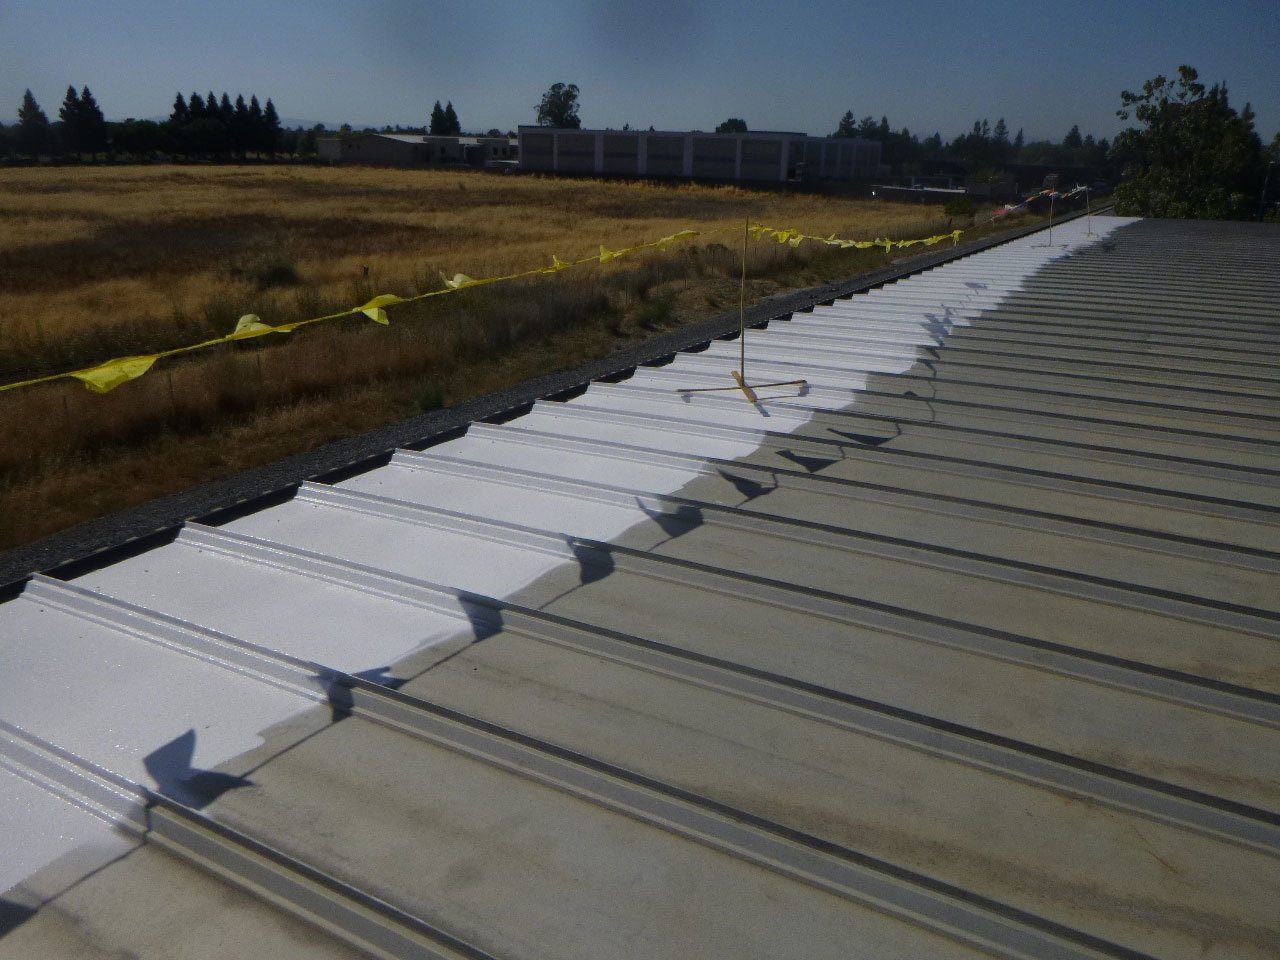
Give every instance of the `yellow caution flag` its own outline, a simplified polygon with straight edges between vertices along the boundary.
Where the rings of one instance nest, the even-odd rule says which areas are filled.
[[[389,305],[405,302],[403,298],[395,295],[385,294],[375,297],[357,309],[371,320],[383,325],[389,325],[389,319],[384,308]]]
[[[690,229],[686,229],[660,239],[653,243],[660,251],[665,251],[668,245],[677,242],[692,238],[700,235],[700,231]]]
[[[89,390],[102,394],[147,373],[159,357],[155,354],[142,356],[128,357],[111,360],[96,367],[69,374],[84,383]]]
[[[260,317],[255,314],[246,314],[239,318],[234,332],[225,338],[229,340],[236,340],[252,338],[275,332],[276,328],[261,321]]]

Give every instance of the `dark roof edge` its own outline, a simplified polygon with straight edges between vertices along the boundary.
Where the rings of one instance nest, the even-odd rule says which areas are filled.
[[[514,386],[437,411],[412,417],[357,436],[345,438],[278,461],[82,523],[36,541],[0,553],[0,602],[16,593],[35,571],[69,575],[100,566],[173,538],[186,520],[217,522],[288,498],[301,482],[352,474],[384,463],[398,447],[422,447],[461,433],[471,422],[509,418],[539,400],[573,392],[596,380],[623,376],[635,369],[713,340],[732,337],[738,331],[737,311],[727,311],[564,371],[533,377]],[[1049,225],[1041,223],[899,261],[880,269],[840,281],[772,296],[747,309],[747,323],[754,326],[879,286],[1041,231]],[[1055,225],[1086,215],[1082,211],[1055,218]]]

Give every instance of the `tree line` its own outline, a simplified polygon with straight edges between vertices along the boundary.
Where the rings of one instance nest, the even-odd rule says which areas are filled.
[[[0,153],[31,157],[97,157],[101,154],[151,156],[158,154],[207,159],[245,158],[251,153],[273,156],[282,151],[294,152],[305,131],[284,131],[274,103],[269,97],[263,107],[256,95],[238,95],[233,102],[226,91],[219,98],[211,91],[205,96],[193,91],[188,98],[178,92],[167,121],[127,119],[120,122],[108,122],[89,88],[69,86],[55,122],[50,120],[29,89],[25,92],[14,128],[0,125]]]
[[[1074,124],[1061,141],[1026,141],[1021,129],[1012,138],[1004,119],[975,121],[971,130],[946,143],[937,132],[922,139],[904,127],[896,131],[885,116],[857,118],[846,110],[830,137],[862,137],[882,143],[882,161],[898,174],[919,175],[946,162],[959,164],[969,176],[993,175],[1011,164],[1072,167],[1118,183],[1115,192],[1118,213],[1141,216],[1280,220],[1280,132],[1265,147],[1255,128],[1256,115],[1248,102],[1238,111],[1230,105],[1226,83],[1205,87],[1193,66],[1181,65],[1175,79],[1159,75],[1145,82],[1140,92],[1122,91],[1119,119],[1138,122],[1117,134],[1114,143],[1084,133]],[[716,130],[746,132],[746,123],[739,118],[729,118]]]
[[[852,111],[847,111],[840,119],[832,137],[858,137],[875,140],[882,144],[882,162],[906,176],[922,173],[926,164],[943,160],[958,161],[970,175],[993,171],[1012,163],[1089,167],[1097,176],[1105,176],[1109,169],[1108,154],[1111,146],[1106,138],[1096,139],[1091,135],[1082,135],[1078,125],[1074,125],[1059,143],[1049,140],[1027,141],[1021,128],[1011,137],[1005,118],[999,118],[993,127],[987,119],[975,121],[971,130],[946,143],[938,132],[922,138],[905,127],[895,131],[884,115],[877,122],[871,115],[856,121]]]

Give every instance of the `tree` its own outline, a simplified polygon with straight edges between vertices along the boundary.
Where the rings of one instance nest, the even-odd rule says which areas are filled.
[[[259,152],[266,140],[265,123],[262,108],[255,94],[250,97],[247,120],[247,140],[248,148]]]
[[[194,92],[190,95],[187,119],[191,122],[206,118],[206,105],[199,93]]]
[[[846,138],[851,138],[857,136],[857,131],[856,122],[852,111],[846,111],[840,120],[837,129],[832,135],[833,137]]]
[[[123,153],[141,156],[148,156],[163,149],[166,141],[166,133],[163,125],[147,120],[137,120],[130,118],[116,125],[113,137],[113,149]]]
[[[24,94],[23,100],[18,112],[19,128],[18,140],[20,150],[30,156],[39,156],[48,150],[50,126],[47,116],[28,88]]]
[[[324,124],[317,124],[311,128],[301,133],[296,146],[296,154],[300,156],[308,156],[315,155],[318,149],[317,138],[326,132]]]
[[[1062,144],[1066,149],[1075,150],[1081,148],[1083,144],[1081,133],[1078,125],[1074,125],[1064,138]]]
[[[84,116],[79,94],[73,86],[69,85],[58,114],[62,125],[62,139],[65,149],[74,154],[80,154],[85,148]]]
[[[450,135],[461,135],[460,121],[450,100],[445,105],[444,117],[446,133]]]
[[[243,158],[251,143],[252,132],[250,125],[249,110],[242,94],[238,94],[234,104],[233,114],[230,125],[230,139],[233,150]]]
[[[536,114],[538,126],[579,129],[582,125],[578,113],[579,89],[576,84],[558,83],[552,85],[543,95]]]
[[[1023,129],[1019,128],[1018,132],[1015,137],[1012,145],[1015,159],[1024,147],[1024,136]]]
[[[997,163],[1003,164],[1009,161],[1013,149],[1009,139],[1008,130],[1005,120],[1002,116],[997,122],[992,133],[993,156]]]
[[[263,113],[263,131],[262,148],[274,157],[277,149],[281,132],[281,123],[277,112],[272,100],[268,97]]]
[[[744,119],[731,117],[717,126],[715,130],[716,133],[744,133],[748,132],[748,127]]]
[[[948,150],[951,155],[963,161],[968,172],[972,173],[998,166],[1002,160],[1002,149],[993,138],[990,124],[987,119],[974,122],[971,132],[957,137],[949,146]]]
[[[1123,168],[1123,181],[1116,190],[1117,212],[1127,215],[1216,219],[1247,217],[1253,213],[1263,170],[1261,142],[1253,128],[1251,109],[1239,114],[1229,106],[1226,85],[1218,83],[1206,90],[1193,67],[1181,64],[1176,81],[1160,75],[1144,83],[1141,93],[1121,91],[1122,108],[1116,114],[1123,120],[1136,119],[1142,128],[1129,127],[1117,136],[1110,157]]]
[[[83,139],[82,147],[88,150],[95,159],[98,152],[105,151],[108,146],[107,126],[103,113],[89,88],[85,85],[82,89],[80,97],[80,111],[81,135]]]
[[[436,100],[431,112],[429,122],[429,131],[430,135],[445,135],[446,131],[446,118],[441,102]]]
[[[177,126],[184,124],[191,119],[186,102],[181,91],[176,95],[169,121],[171,124]]]

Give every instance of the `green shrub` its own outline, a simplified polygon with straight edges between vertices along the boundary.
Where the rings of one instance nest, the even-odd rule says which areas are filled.
[[[664,295],[642,302],[637,308],[635,314],[636,323],[644,330],[654,330],[666,324],[672,317],[675,298],[671,295]]]
[[[418,406],[423,413],[428,413],[442,408],[445,404],[444,391],[437,385],[431,385],[424,389],[418,400]]]
[[[232,278],[253,283],[258,289],[263,290],[275,287],[296,286],[302,281],[294,261],[279,255],[269,254],[248,258],[231,264],[227,271]]]
[[[976,213],[977,205],[973,198],[968,196],[960,196],[948,201],[944,207],[944,214],[949,218],[960,218],[971,219]]]

